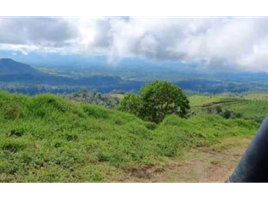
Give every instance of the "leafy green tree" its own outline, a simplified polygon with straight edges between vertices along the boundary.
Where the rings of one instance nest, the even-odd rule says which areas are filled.
[[[143,101],[143,109],[142,111],[144,115],[143,118],[150,121],[157,123],[161,122],[166,116],[172,114],[176,114],[181,117],[185,117],[187,115],[187,111],[190,109],[189,102],[186,96],[185,96],[180,88],[170,83],[163,81],[156,81],[152,83],[146,85],[140,90],[140,95]]]
[[[124,111],[132,113],[145,120],[154,122],[159,124],[167,115],[174,114],[178,115],[181,117],[186,117],[187,113],[190,108],[189,101],[185,94],[184,94],[180,88],[170,83],[163,81],[155,81],[155,82],[145,85],[140,91],[138,95],[130,94],[124,97],[120,104],[120,109]]]
[[[127,93],[121,101],[120,100],[119,110],[131,113],[136,115],[137,116],[142,118],[141,113],[143,105],[143,103],[141,97],[137,95],[130,93],[128,95]]]

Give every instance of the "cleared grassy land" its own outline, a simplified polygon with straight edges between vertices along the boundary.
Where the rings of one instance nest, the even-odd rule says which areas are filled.
[[[247,94],[243,96],[245,99],[254,100],[268,100],[268,93],[250,93],[248,94]]]
[[[255,120],[261,122],[262,120],[266,115],[268,111],[268,94],[266,93],[250,93],[243,96],[238,97],[226,96],[217,96],[213,97],[199,95],[197,96],[192,96],[190,99],[191,105],[193,106],[192,109],[195,113],[200,114],[208,113],[209,110],[214,109],[215,109],[216,105],[217,107],[220,106],[223,111],[227,110],[242,114],[243,118]]]
[[[189,98],[191,107],[192,106],[201,106],[205,104],[217,102],[220,102],[223,97],[224,99],[224,96],[209,96],[199,95],[195,95],[190,97]]]
[[[158,126],[152,123],[143,121],[132,115],[117,111],[96,106],[84,105],[76,105],[59,97],[51,95],[41,95],[33,97],[28,97],[21,95],[13,95],[0,91],[0,182],[91,182],[124,181],[126,177],[139,176],[139,172],[154,166],[159,166],[171,160],[180,159],[184,152],[192,148],[209,146],[224,138],[229,137],[251,135],[256,131],[258,125],[254,121],[238,119],[234,120],[226,120],[219,116],[209,115],[195,116],[189,119],[181,119],[175,116],[169,116]]]
[[[246,101],[240,102],[233,104],[225,105],[223,106],[223,110],[227,110],[226,109],[233,111],[237,113],[242,113],[244,118],[251,119],[258,119],[258,118],[262,119],[267,115],[268,109],[268,100],[248,100]]]

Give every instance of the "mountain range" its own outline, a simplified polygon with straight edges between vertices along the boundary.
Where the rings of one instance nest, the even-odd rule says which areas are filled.
[[[128,81],[116,76],[96,75],[92,75],[84,77],[79,78],[71,77],[67,77],[59,75],[54,75],[47,73],[42,72],[38,70],[27,64],[21,63],[8,58],[2,58],[0,61],[0,83],[13,84],[11,83],[25,84],[32,85],[30,86],[39,85],[61,86],[78,87],[86,87],[90,89],[96,89],[102,92],[109,92],[115,89],[119,90],[124,89],[130,90],[134,88],[140,88],[143,84],[135,81]]]
[[[25,88],[31,88],[35,87],[34,91],[31,89],[30,95],[41,92],[36,87],[54,88],[52,89],[42,90],[42,92],[63,93],[73,92],[85,87],[90,90],[95,89],[103,93],[107,93],[115,90],[119,90],[127,92],[132,91],[137,92],[145,83],[155,80],[166,80],[172,82],[186,91],[193,92],[214,94],[219,93],[238,93],[252,91],[268,91],[268,78],[267,74],[232,73],[204,74],[185,69],[181,66],[177,68],[169,63],[169,67],[165,68],[160,66],[155,66],[151,63],[145,67],[141,67],[147,63],[140,61],[131,63],[131,60],[125,61],[125,67],[112,68],[92,66],[77,68],[74,66],[66,69],[63,67],[34,67],[31,65],[8,58],[0,58],[0,89],[7,90],[13,92],[17,92],[30,93],[25,91]],[[55,73],[50,73],[51,70],[55,70]],[[17,89],[22,87],[24,90]]]

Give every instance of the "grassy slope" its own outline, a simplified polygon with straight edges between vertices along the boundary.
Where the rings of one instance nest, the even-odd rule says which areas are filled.
[[[250,93],[241,97],[215,96],[211,96],[213,97],[207,96],[197,95],[190,97],[190,100],[193,107],[193,110],[197,113],[206,113],[206,109],[208,108],[212,108],[216,106],[220,106],[223,110],[228,110],[243,114],[243,117],[247,119],[253,119],[261,122],[262,120],[266,115],[268,111],[268,94],[266,93]]]
[[[98,182],[119,180],[123,181],[125,177],[135,171],[166,162],[171,159],[177,159],[188,149],[192,147],[205,146],[215,143],[221,138],[242,135],[251,135],[256,131],[257,125],[254,121],[238,120],[226,120],[218,116],[208,115],[196,116],[189,119],[181,119],[175,116],[169,116],[158,126],[141,120],[132,115],[96,106],[82,105],[76,105],[59,97],[48,95],[41,95],[33,97],[28,97],[21,95],[13,95],[0,91],[0,182]]]
[[[202,106],[202,105],[214,102],[220,102],[223,97],[224,99],[224,96],[219,96],[221,95],[216,96],[200,95],[194,95],[194,96],[189,97],[191,106]]]
[[[243,113],[243,117],[249,119],[262,119],[266,116],[268,109],[268,100],[249,100],[247,101],[229,105],[223,106],[223,110],[229,110],[233,111],[237,113]]]
[[[244,96],[245,99],[254,100],[267,100],[268,98],[268,93],[249,93],[245,95]]]

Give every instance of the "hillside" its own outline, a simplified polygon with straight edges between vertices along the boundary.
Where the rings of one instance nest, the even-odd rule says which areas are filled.
[[[203,95],[194,95],[190,97],[191,105],[195,113],[200,114],[216,114],[223,115],[224,113],[229,114],[225,117],[236,118],[242,118],[247,119],[254,120],[260,124],[264,118],[267,114],[268,110],[268,100],[267,93],[258,93],[246,93],[242,95],[217,95],[213,96]]]
[[[0,59],[0,89],[10,91],[10,92],[15,91],[22,93],[30,94],[43,93],[38,89],[43,88],[47,88],[45,92],[49,93],[55,91],[60,93],[64,93],[70,91],[79,91],[82,87],[86,87],[89,89],[97,89],[101,92],[110,92],[114,90],[127,90],[138,89],[144,84],[136,81],[130,81],[124,80],[118,76],[98,75],[91,75],[80,77],[65,76],[61,74],[55,74],[45,73],[34,68],[29,65],[23,63],[17,62],[11,59]]]
[[[257,129],[258,125],[255,121],[240,119],[228,120],[216,115],[197,115],[187,119],[182,119],[172,115],[168,117],[159,125],[143,121],[132,115],[115,110],[89,105],[77,105],[60,97],[51,95],[40,95],[32,97],[21,95],[13,95],[0,91],[0,182],[107,182],[135,180],[140,177],[149,181],[152,174],[159,168],[163,173],[169,169],[161,167],[172,161],[182,161],[185,151],[209,147],[219,143],[222,139],[233,137],[251,137]]]
[[[3,58],[1,59],[0,60],[0,74],[1,76],[6,75],[41,75],[41,72],[33,68],[29,65],[23,63],[17,62],[11,59],[7,58]]]

